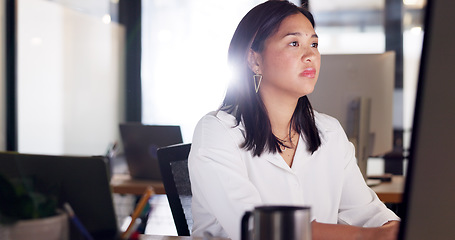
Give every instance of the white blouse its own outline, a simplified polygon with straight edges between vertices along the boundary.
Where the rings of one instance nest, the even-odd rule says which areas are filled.
[[[234,240],[240,239],[241,218],[246,210],[250,210],[259,205],[306,205],[311,207],[312,219],[322,223],[338,223],[368,227],[380,226],[391,220],[400,219],[382,203],[374,192],[366,184],[356,163],[354,148],[337,120],[327,115],[315,112],[315,119],[320,135],[322,144],[319,149],[312,154],[308,151],[303,136],[300,137],[291,168],[289,167],[279,153],[272,154],[265,151],[260,157],[253,157],[252,152],[239,147],[244,141],[244,127],[242,123],[237,126],[235,117],[223,111],[210,112],[200,120],[194,132],[191,151],[189,157],[189,171],[193,196],[192,201],[193,230],[192,235],[201,237],[204,231],[210,231],[214,236],[228,237]]]

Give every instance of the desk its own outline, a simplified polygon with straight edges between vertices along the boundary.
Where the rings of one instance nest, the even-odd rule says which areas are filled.
[[[152,186],[156,194],[165,194],[164,184],[160,181],[143,180],[133,179],[127,174],[114,174],[111,180],[111,186],[114,193],[127,194],[142,195],[145,191],[147,187]],[[371,187],[372,190],[375,191],[381,201],[388,203],[401,203],[404,189],[405,176],[394,175],[391,182],[382,182],[381,184]]]
[[[150,235],[140,235],[139,239],[142,240],[200,240],[204,239],[200,237],[194,237],[176,236],[168,236]],[[209,239],[212,240],[231,240],[227,238],[222,238],[214,237]]]
[[[404,189],[405,178],[404,176],[394,175],[391,182],[383,182],[378,185],[371,187],[372,190],[375,191],[378,196],[380,200],[386,203],[401,203],[402,201],[402,197]]]
[[[165,194],[164,184],[160,181],[159,181],[132,179],[129,174],[113,174],[110,184],[112,188],[113,193],[126,194],[142,195],[149,186],[153,187],[155,194]]]

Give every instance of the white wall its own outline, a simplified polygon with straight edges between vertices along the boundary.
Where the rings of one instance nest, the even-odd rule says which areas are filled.
[[[6,146],[6,121],[5,123],[6,110],[5,105],[6,107],[5,98],[6,94],[5,89],[5,64],[6,66],[5,51],[6,47],[5,38],[6,33],[5,26],[6,23],[5,18],[5,0],[0,0],[0,97],[0,151],[5,150]]]
[[[76,11],[57,3],[43,0],[20,0],[18,6],[18,147],[20,152],[51,154],[99,155],[104,153],[109,143],[118,140],[118,123],[123,119],[123,108],[119,106],[124,102],[121,87],[123,80],[123,49],[122,51],[124,31],[120,25],[114,23],[104,24],[100,18]]]
[[[118,140],[118,123],[123,120],[123,111],[122,107],[123,101],[123,50],[124,43],[123,39],[124,31],[119,25],[113,23],[106,25],[99,18],[85,15],[79,12],[65,10],[64,44],[65,56],[73,56],[64,58],[64,76],[65,82],[63,89],[65,94],[63,110],[64,122],[64,148],[66,153],[72,153],[103,154],[109,143]]]
[[[62,34],[63,25],[62,21],[63,12],[60,6],[50,2],[27,0],[18,0],[18,59],[17,87],[18,91],[18,150],[22,152],[41,153],[59,154],[63,146],[63,117],[61,113],[63,109],[63,61],[64,55],[62,51],[64,41]]]

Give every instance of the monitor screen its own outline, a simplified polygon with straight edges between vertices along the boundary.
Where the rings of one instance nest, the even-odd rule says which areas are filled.
[[[455,239],[455,230],[454,226],[455,214],[454,206],[455,200],[455,68],[455,34],[453,22],[453,9],[455,9],[455,0],[434,0],[427,2],[423,48],[418,84],[408,170],[405,189],[404,202],[404,210],[399,239]]]

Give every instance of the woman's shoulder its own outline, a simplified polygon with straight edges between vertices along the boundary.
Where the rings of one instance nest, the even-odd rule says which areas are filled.
[[[213,111],[208,113],[201,118],[197,124],[195,130],[194,135],[201,135],[199,134],[208,135],[231,134],[238,135],[233,132],[238,132],[242,130],[242,125],[237,123],[235,116],[224,111],[219,110],[217,111]]]
[[[216,110],[218,111],[212,111],[203,116],[200,120],[198,124],[199,125],[206,125],[223,126],[231,128],[236,126],[237,122],[236,118],[232,115],[226,112],[221,110]]]
[[[192,141],[194,145],[201,145],[211,146],[219,144],[224,145],[230,145],[231,141],[236,143],[236,146],[243,141],[243,136],[242,129],[240,125],[236,123],[236,118],[232,115],[224,111],[212,111],[203,116],[199,121],[195,128]]]
[[[335,118],[329,115],[315,111],[314,112],[314,117],[317,128],[324,131],[335,131],[340,129],[341,127],[342,129],[340,122]]]

